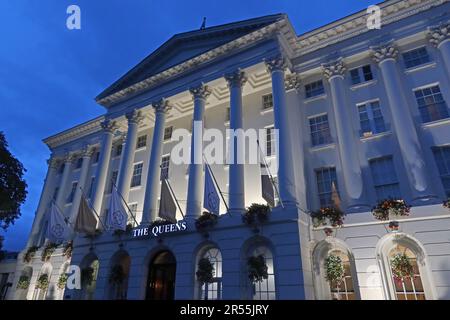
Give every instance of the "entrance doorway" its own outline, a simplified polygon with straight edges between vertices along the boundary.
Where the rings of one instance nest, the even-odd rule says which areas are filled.
[[[176,263],[175,257],[173,255],[170,251],[162,251],[154,257],[149,266],[149,271],[147,285],[146,300],[173,300],[175,291]]]

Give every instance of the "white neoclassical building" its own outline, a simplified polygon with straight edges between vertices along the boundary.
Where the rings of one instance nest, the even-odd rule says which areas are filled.
[[[48,171],[30,237],[17,265],[11,299],[204,299],[324,299],[450,299],[450,210],[441,204],[450,196],[450,4],[444,0],[392,0],[381,3],[382,29],[368,30],[366,11],[359,12],[304,34],[297,35],[286,15],[278,14],[177,34],[103,92],[95,100],[106,109],[104,115],[45,139],[51,151]],[[206,235],[195,230],[195,220],[203,211],[203,173],[201,165],[177,164],[171,160],[171,150],[177,143],[171,137],[181,127],[192,133],[192,142],[196,139],[192,126],[193,120],[203,120],[206,129],[263,129],[267,133],[263,148],[268,162],[278,162],[278,170],[274,174],[281,201],[271,211],[268,221],[255,229],[243,224],[241,216],[252,203],[263,203],[259,165],[212,164],[211,168],[227,204],[222,203],[218,222]],[[162,175],[167,176],[180,204],[176,219],[186,221],[186,229],[157,236],[135,237],[131,233],[120,236],[105,232],[94,238],[75,237],[71,259],[60,246],[46,262],[42,261],[48,210],[52,198],[72,223],[76,218],[83,189],[102,221],[107,213],[113,180],[142,227],[157,219]],[[393,230],[391,221],[374,219],[372,208],[385,198],[403,199],[411,207],[409,215],[396,218],[398,230]],[[309,213],[337,202],[346,215],[342,227],[315,226]],[[57,283],[70,264],[89,270],[91,276],[80,290],[59,289]],[[261,282],[250,283],[248,272],[249,256],[264,256],[267,273]],[[214,264],[214,276],[211,283],[201,286],[196,277],[199,259],[207,257]],[[326,278],[330,255],[336,258],[342,271],[339,284]],[[120,264],[124,274],[120,288],[110,281],[111,269]],[[395,257],[403,257],[409,277],[396,278]],[[43,289],[35,285],[44,273],[48,276],[49,286]],[[22,259],[31,246],[39,246],[33,258]],[[30,281],[24,290],[16,287],[21,277]]]

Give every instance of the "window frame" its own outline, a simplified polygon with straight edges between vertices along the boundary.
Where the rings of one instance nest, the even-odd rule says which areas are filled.
[[[136,148],[134,149],[138,150],[145,149],[147,147],[147,143],[148,137],[147,139],[147,134],[142,134],[138,136],[136,142]],[[143,138],[144,139],[144,143],[142,146],[141,144]]]
[[[413,48],[401,53],[402,58],[404,67],[406,70],[410,70],[427,64],[432,62],[431,56],[429,51],[426,45],[423,45]],[[407,59],[404,55],[409,55],[414,52],[421,50],[422,49],[424,49],[426,54],[426,59],[424,60],[423,61],[424,57],[422,56],[411,58],[411,57]],[[419,64],[409,65],[409,64],[413,63],[410,61],[417,61],[415,60],[419,60]],[[424,61],[427,60],[428,58],[428,61]]]
[[[143,166],[143,161],[138,161],[140,162],[133,163],[133,169],[130,184],[130,189],[138,188],[142,186],[142,182]],[[139,184],[134,184],[135,182],[135,178],[137,175],[135,174],[136,166],[139,166],[137,165],[141,165],[140,169],[139,180]]]
[[[442,121],[450,118],[450,114],[448,106],[441,89],[441,86],[439,82],[430,84],[414,88],[412,91],[413,93],[414,99],[418,108],[420,119],[422,124],[426,124],[431,123],[437,121]],[[442,99],[440,103],[445,106],[445,110],[446,116],[444,113],[443,115],[439,114],[439,119],[431,119],[432,112],[430,114],[429,107],[435,107],[435,108],[439,107],[438,103],[435,101],[431,104],[429,103],[422,105],[420,104],[419,99],[423,99],[425,103],[427,97],[432,97],[434,101],[435,99],[435,95],[440,95]],[[424,108],[427,112],[426,116],[429,118],[428,120],[424,119],[424,114],[421,112]],[[424,90],[430,90],[432,95],[425,95]],[[433,88],[438,87],[439,93],[433,92]],[[418,97],[416,93],[420,91],[422,92],[422,96]],[[440,113],[441,110],[436,110]]]
[[[360,128],[360,137],[367,137],[388,132],[388,126],[386,123],[385,117],[382,110],[381,104],[379,99],[373,99],[367,101],[356,104],[357,109]],[[374,112],[373,104],[378,103],[378,107],[381,117],[374,117]],[[361,114],[360,107],[365,107],[368,119],[366,120],[361,119]],[[370,131],[363,131],[362,122],[365,121],[369,121]],[[377,119],[382,119],[383,123],[383,129],[378,130],[376,122]]]
[[[376,201],[379,202],[386,199],[390,198],[397,199],[395,198],[402,199],[402,193],[401,189],[400,180],[398,177],[397,170],[394,159],[393,155],[383,155],[385,156],[375,157],[368,160],[369,168],[376,197]],[[377,183],[375,177],[372,164],[374,164],[380,161],[384,161],[386,160],[390,160],[392,165],[393,173],[395,173],[395,179],[387,183]],[[379,197],[379,191],[381,194],[381,191],[388,187],[393,187],[391,186],[396,186],[398,190],[398,197],[390,195],[387,197]]]
[[[318,80],[314,81],[308,83],[304,85],[305,96],[305,99],[311,99],[325,94],[325,86],[322,78]],[[315,86],[317,83],[318,87],[319,88],[313,88],[314,84]],[[320,83],[320,87],[318,84]]]
[[[329,120],[328,113],[322,113],[320,114],[319,114],[308,117],[308,124],[310,133],[311,145],[313,147],[317,147],[327,145],[333,143],[334,143],[331,133],[330,121]],[[312,126],[318,126],[322,123],[316,123],[312,124],[311,121],[322,117],[326,117],[326,122],[328,130],[328,134],[326,137],[321,135],[318,138],[319,142],[321,137],[325,140],[325,141],[321,143],[315,143],[315,134],[317,134],[321,132],[325,132],[327,131],[323,129],[314,131],[312,131]]]
[[[320,208],[329,207],[333,205],[333,201],[332,196],[333,190],[332,186],[334,181],[334,183],[336,190],[339,195],[339,187],[337,175],[337,171],[335,166],[327,166],[323,167],[319,167],[314,169],[316,183],[316,187],[318,203]],[[321,182],[325,190],[325,182],[329,183],[327,182],[330,181],[329,191],[320,192],[319,182]],[[325,170],[328,171],[327,175],[330,179],[319,181],[319,176],[318,175],[320,171],[323,175]],[[329,195],[329,200],[325,201],[322,201],[324,197]],[[331,173],[334,172],[334,174]]]

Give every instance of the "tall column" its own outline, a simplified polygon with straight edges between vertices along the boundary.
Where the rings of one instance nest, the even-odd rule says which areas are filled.
[[[432,44],[437,48],[438,48],[442,55],[445,65],[447,71],[447,75],[450,75],[450,22],[446,22],[436,26],[429,28],[429,39]]]
[[[107,174],[108,172],[111,154],[114,132],[117,128],[115,121],[106,120],[102,123],[103,133],[103,138],[100,149],[100,156],[97,167],[97,174],[96,172],[94,191],[92,200],[93,207],[97,214],[101,215],[101,211],[104,193],[106,185]]]
[[[200,216],[202,211],[202,197],[204,182],[202,177],[203,171],[203,122],[206,100],[209,95],[210,95],[211,91],[208,86],[203,85],[189,89],[193,97],[194,107],[193,122],[191,140],[191,150],[189,170],[189,175],[187,199],[186,212],[186,219],[194,219]]]
[[[160,167],[164,134],[166,114],[171,109],[169,102],[162,98],[161,100],[152,104],[155,111],[155,115],[156,117],[152,140],[152,147],[150,153],[149,165],[147,175],[147,186],[145,191],[143,213],[141,224],[148,224],[155,220],[156,220],[158,214],[157,209],[157,203],[160,187]]]
[[[49,205],[55,185],[54,187],[55,176],[56,177],[60,161],[53,156],[47,161],[48,165],[48,169],[43,188],[41,195],[33,224],[30,235],[27,242],[27,247],[35,245],[38,237],[41,232],[41,228],[43,227],[42,222]]]
[[[343,174],[345,189],[348,201],[347,208],[357,207],[363,205],[360,201],[363,193],[363,185],[362,174],[358,156],[358,151],[355,144],[354,132],[350,120],[351,118],[348,112],[349,106],[346,97],[346,85],[344,81],[344,76],[346,69],[341,59],[322,65],[323,74],[328,80],[330,85],[333,108],[335,120],[335,124],[338,137],[338,146]]]
[[[296,199],[295,180],[294,167],[290,134],[291,129],[288,118],[288,113],[286,100],[285,83],[285,70],[287,67],[285,58],[281,55],[277,55],[265,61],[267,68],[271,75],[272,83],[272,90],[274,114],[274,127],[278,132],[278,148],[277,152],[278,162],[278,181],[280,198],[284,207],[292,207],[296,205]]]
[[[231,162],[229,166],[229,209],[230,213],[235,213],[239,214],[245,212],[245,196],[244,173],[244,163],[238,163],[238,150],[243,150],[244,146],[243,138],[239,138],[236,134],[236,130],[243,129],[242,93],[242,88],[248,79],[243,71],[238,70],[225,76],[230,92],[230,130],[232,130],[230,137],[230,148]]]
[[[424,159],[414,121],[403,90],[403,83],[399,76],[396,65],[396,59],[398,55],[398,51],[393,44],[388,43],[372,48],[373,59],[379,65],[388,99],[392,116],[392,120],[395,130],[400,150],[413,195],[413,200],[432,197],[429,189]]]
[[[80,170],[80,174],[78,182],[77,187],[72,204],[71,210],[69,218],[71,223],[75,223],[78,212],[81,198],[83,191],[85,194],[88,192],[85,188],[87,177],[89,170],[90,163],[91,157],[93,153],[93,147],[85,146],[81,153],[82,159],[82,165]],[[83,190],[82,192],[81,187]]]
[[[137,139],[138,127],[143,118],[140,111],[134,110],[126,114],[128,121],[128,129],[124,149],[122,153],[122,157],[120,165],[119,178],[117,186],[119,192],[125,200],[128,200],[129,191],[131,182],[133,166],[135,150]]]
[[[70,153],[67,153],[64,159],[64,167],[62,177],[60,182],[59,187],[58,193],[55,201],[56,205],[60,208],[63,208],[67,199],[66,200],[67,193],[66,195],[66,191],[68,187],[67,185],[69,181],[69,177],[72,170],[72,164],[75,159],[74,155]]]

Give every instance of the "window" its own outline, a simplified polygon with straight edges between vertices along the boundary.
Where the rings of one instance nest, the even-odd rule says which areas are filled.
[[[173,126],[168,126],[170,127],[166,127],[164,131],[164,141],[167,141],[171,139],[172,137]]]
[[[67,198],[67,203],[72,203],[77,189],[77,182],[74,182],[73,181],[72,186],[68,199]]]
[[[133,173],[131,183],[131,187],[141,186],[141,180],[143,164],[141,163],[139,163],[134,165]]]
[[[57,187],[54,189],[53,198],[52,196],[53,201],[56,201],[57,196],[59,191],[59,187]]]
[[[94,184],[95,182],[95,177],[91,177],[90,184],[89,183],[88,198],[91,199],[93,195]]]
[[[271,127],[266,128],[266,156],[270,156],[275,155],[275,142],[276,144],[275,137],[275,131],[273,126]]]
[[[333,184],[338,192],[338,186],[335,168],[321,168],[316,170],[316,177],[317,181],[318,193],[321,208],[333,206],[332,194],[333,190],[332,186]]]
[[[446,193],[447,197],[450,197],[450,146],[446,146],[444,147],[437,147],[433,148],[433,152],[438,169],[441,179],[442,184]]]
[[[272,300],[276,299],[275,282],[274,269],[273,256],[270,250],[265,246],[257,246],[250,255],[256,257],[263,256],[267,267],[268,278],[263,280],[263,281],[252,284],[253,286],[253,300]]]
[[[416,49],[403,53],[403,57],[405,65],[407,69],[421,65],[430,62],[430,58],[428,53],[426,47],[422,47],[417,49]]]
[[[436,85],[425,88],[416,90],[414,92],[421,116],[422,122],[425,123],[442,119],[449,117],[447,106],[445,101],[441,93],[439,85]]]
[[[100,153],[101,152],[97,151],[94,156],[94,163],[98,163],[100,155]]]
[[[389,157],[384,157],[370,160],[369,163],[372,176],[377,197],[377,201],[388,199],[388,198],[399,199],[401,198],[399,183],[396,173],[392,157],[388,156]]]
[[[219,249],[215,248],[211,248],[204,253],[201,258],[205,258],[209,260],[212,264],[214,268],[213,271],[213,275],[212,282],[201,285],[200,295],[200,299],[205,300],[220,300],[222,296],[222,257]]]
[[[136,224],[135,219],[137,216],[138,203],[133,203],[128,205],[129,209],[130,210],[132,215],[129,214],[127,224],[131,224],[134,227],[136,227]],[[134,215],[134,219],[133,217]]]
[[[116,144],[115,151],[115,156],[117,157],[121,155],[122,154],[123,146],[122,144],[118,144],[117,146]]]
[[[116,171],[113,171],[111,177],[110,183],[108,191],[108,193],[111,193],[113,190],[115,184],[116,186],[117,181],[118,173],[117,169]]]
[[[319,95],[324,94],[324,89],[323,82],[322,80],[318,80],[320,81],[313,82],[305,85],[305,97],[308,98],[314,97]]]
[[[169,171],[170,159],[170,155],[167,155],[162,157],[161,166],[161,180],[170,178],[169,177]]]
[[[370,65],[365,65],[365,66],[357,68],[350,70],[351,81],[353,85],[368,81],[373,80],[373,76],[372,72],[371,67]]]
[[[226,110],[225,118],[225,122],[229,122],[230,120],[230,107],[227,107]]]
[[[76,162],[76,169],[80,169],[82,166],[83,158],[78,158]]]
[[[330,130],[328,122],[328,117],[325,113],[325,115],[317,116],[309,119],[312,142],[313,146],[321,145],[331,143],[332,141]]]
[[[262,109],[265,110],[272,109],[273,107],[273,98],[272,94],[267,94],[262,96]]]
[[[402,245],[398,245],[389,253],[389,259],[391,267],[392,279],[394,284],[395,292],[397,300],[426,300],[425,293],[419,268],[416,255],[408,248]],[[412,277],[396,278],[392,269],[393,267],[392,265],[394,260],[405,257],[405,256],[412,267],[413,275]]]
[[[146,146],[147,140],[147,136],[145,135],[141,135],[143,136],[139,136],[137,141],[136,148],[136,149],[145,148]]]
[[[342,281],[338,282],[334,281],[329,283],[331,295],[331,300],[355,300],[356,296],[352,278],[350,261],[348,255],[343,253],[342,251],[333,251],[329,254],[339,257],[341,259],[344,269],[344,273]]]
[[[386,131],[386,128],[383,116],[381,110],[379,101],[374,101],[362,105],[358,105],[359,116],[360,120],[360,128],[361,126],[360,136],[369,136],[373,134],[381,133]]]

